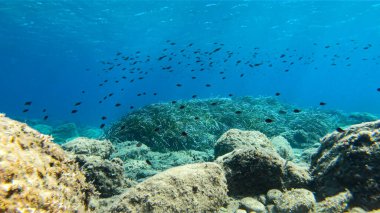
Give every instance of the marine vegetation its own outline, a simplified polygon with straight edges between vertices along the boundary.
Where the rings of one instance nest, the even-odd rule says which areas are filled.
[[[238,97],[236,98],[222,98],[198,99],[186,101],[180,100],[167,103],[161,103],[153,104],[143,107],[132,112],[123,117],[112,125],[106,132],[105,137],[115,143],[134,140],[143,143],[149,147],[154,151],[174,151],[191,149],[196,150],[212,149],[216,140],[225,132],[231,128],[235,128],[243,130],[255,130],[263,133],[270,137],[281,135],[287,139],[293,147],[304,147],[319,142],[319,138],[341,126],[345,126],[366,120],[372,120],[376,118],[366,115],[359,116],[357,113],[353,116],[347,115],[337,111],[327,111],[316,108],[300,109],[288,104],[281,103],[275,98],[266,98]]]

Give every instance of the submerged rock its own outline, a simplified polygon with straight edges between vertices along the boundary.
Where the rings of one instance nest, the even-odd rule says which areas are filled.
[[[279,156],[277,152],[262,148],[252,148],[248,149],[239,149],[222,156],[217,159],[216,162],[222,165],[225,171],[230,195],[256,195],[265,193],[271,189],[283,189],[295,187],[306,187],[311,179],[306,168],[300,167],[291,162],[285,160]]]
[[[75,155],[75,160],[78,162],[81,169],[84,173],[87,181],[92,182],[99,193],[101,198],[105,198],[120,194],[130,185],[124,175],[124,168],[123,161],[118,158],[109,159],[114,149],[112,143],[107,140],[98,140],[81,137],[80,138],[76,138],[62,145],[65,150]]]
[[[225,154],[231,152],[236,149],[241,148],[239,149],[248,148],[259,147],[269,149],[273,151],[275,150],[270,140],[262,133],[258,131],[244,131],[236,129],[230,129],[221,136],[217,141],[215,145],[214,152],[215,158],[216,158]]]
[[[62,143],[62,148],[67,151],[71,152],[78,155],[79,154],[89,155],[94,156],[98,156],[103,159],[109,159],[109,158],[114,150],[113,146],[111,142],[107,140],[101,140],[91,139],[83,137],[79,137],[67,142],[63,144]]]
[[[110,212],[215,212],[227,202],[227,186],[223,171],[219,165],[214,163],[203,163],[199,164],[193,164],[172,168],[156,175],[131,188],[117,200],[111,208]]]
[[[325,212],[334,213],[338,213],[345,212],[348,208],[349,207],[349,203],[352,199],[353,197],[350,191],[347,190],[331,197],[328,197],[326,198],[322,201],[317,203],[317,212],[323,213]]]
[[[278,213],[311,213],[315,212],[316,202],[315,198],[312,192],[305,189],[300,188],[298,189],[292,189],[283,193],[279,200],[278,198],[275,203],[275,211]]]
[[[41,134],[24,124],[7,118],[2,114],[0,114],[0,212],[32,212],[36,211],[41,212],[85,212],[96,207],[91,204],[91,199],[96,197],[94,187],[85,181],[85,177],[78,167],[74,160],[70,159],[62,149],[57,144],[53,143],[51,137]]]
[[[111,160],[103,159],[97,156],[76,155],[76,160],[79,164],[81,169],[84,173],[87,181],[92,183],[100,194],[100,198],[105,198],[120,194],[125,191],[125,190],[129,185],[127,181],[124,176],[124,172],[123,163],[120,159],[116,158]]]
[[[240,200],[240,208],[245,210],[249,212],[264,213],[266,212],[266,209],[264,205],[259,201],[251,197],[246,197]]]
[[[293,160],[295,156],[294,155],[292,148],[286,138],[285,138],[281,136],[278,136],[271,138],[271,142],[273,145],[278,154],[283,158],[287,160]]]
[[[380,208],[380,133],[380,121],[370,122],[352,126],[348,128],[343,132],[334,132],[324,137],[321,142],[321,146],[316,154],[312,158],[311,170],[313,178],[313,187],[319,198],[329,197],[347,189],[352,193],[353,197],[352,203],[358,205],[371,209]]]

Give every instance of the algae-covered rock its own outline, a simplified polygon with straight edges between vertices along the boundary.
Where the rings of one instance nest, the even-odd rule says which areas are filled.
[[[324,213],[324,212],[333,213],[339,213],[344,212],[348,209],[349,205],[349,203],[352,199],[353,197],[350,191],[347,190],[345,191],[333,196],[325,198],[324,200],[317,203],[317,212]]]
[[[172,168],[156,175],[131,188],[117,200],[111,208],[110,212],[215,212],[227,202],[227,189],[226,182],[223,171],[219,165],[214,163],[202,163],[200,164],[193,164]]]
[[[272,189],[268,191],[266,195],[268,205],[269,204],[273,204],[277,201],[276,200],[280,199],[280,197],[281,197],[283,193],[280,190],[276,189]]]
[[[105,198],[120,194],[129,186],[124,176],[124,170],[123,163],[120,159],[116,158],[111,160],[103,159],[98,156],[77,155],[76,160],[79,164],[82,170],[86,177],[87,181],[92,183],[100,194],[100,198]]]
[[[111,142],[107,140],[101,140],[91,139],[83,137],[79,137],[62,144],[62,148],[67,151],[71,152],[75,154],[82,154],[87,155],[98,156],[103,159],[109,159],[109,158],[114,150],[113,146]]]
[[[318,142],[320,137],[335,129],[339,126],[351,124],[344,114],[337,112],[312,109],[304,109],[299,113],[292,113],[294,106],[283,104],[272,98],[260,98],[243,97],[231,99],[227,98],[201,99],[186,101],[178,101],[175,103],[161,103],[149,105],[128,114],[112,125],[106,132],[106,138],[110,139],[113,143],[135,140],[145,144],[154,151],[172,151],[192,149],[199,150],[212,149],[216,140],[225,132],[230,129],[255,130],[261,132],[269,137],[281,135],[285,137],[294,148],[299,147],[307,147],[311,144]],[[272,119],[276,122],[268,123],[264,122],[268,118]]]
[[[279,155],[283,158],[287,160],[293,160],[295,156],[294,155],[292,148],[286,138],[285,138],[281,136],[277,136],[270,139],[275,149]]]
[[[74,160],[70,159],[60,147],[53,142],[51,137],[41,134],[24,124],[10,119],[1,114],[0,117],[0,212],[32,212],[36,211],[41,212],[81,212],[90,211],[90,202],[91,198],[95,198],[93,186],[85,182],[85,177],[79,169]]]
[[[311,213],[315,212],[316,202],[315,198],[312,192],[305,189],[300,188],[298,189],[292,189],[283,193],[280,199],[276,200],[275,205],[275,209],[277,213]]]
[[[238,149],[231,152],[218,158],[216,162],[222,165],[225,171],[230,195],[243,195],[256,194],[254,195],[265,193],[270,189],[280,189],[296,187],[306,187],[311,179],[306,168],[300,167],[291,162],[285,160],[279,156],[277,152],[262,148],[252,148],[248,149]]]
[[[329,197],[347,189],[352,193],[353,197],[352,203],[370,209],[380,208],[380,145],[380,121],[370,122],[352,126],[340,132],[334,132],[325,136],[321,142],[321,146],[316,154],[312,158],[311,170],[313,178],[313,187],[319,198]]]
[[[240,200],[240,208],[245,210],[249,212],[264,213],[266,212],[266,209],[264,205],[259,201],[254,198],[250,197],[246,197]]]
[[[263,133],[256,131],[244,131],[236,129],[231,129],[224,133],[217,141],[215,145],[214,152],[215,158],[225,154],[231,152],[235,149],[240,148],[240,149],[245,148],[260,147],[270,149],[274,152],[274,148],[271,142]]]

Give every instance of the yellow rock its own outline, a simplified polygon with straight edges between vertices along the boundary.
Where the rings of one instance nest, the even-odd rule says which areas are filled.
[[[51,137],[44,135],[24,124],[7,118],[4,114],[0,114],[0,212],[86,212],[91,211],[89,205],[91,198],[94,197],[94,187],[86,182],[84,176],[80,171],[76,163],[66,155],[64,151],[57,145],[53,143]]]

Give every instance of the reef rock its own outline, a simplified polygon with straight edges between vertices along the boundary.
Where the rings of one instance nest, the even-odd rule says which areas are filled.
[[[77,155],[80,154],[95,156],[98,156],[103,159],[109,159],[109,158],[114,150],[113,146],[111,142],[107,140],[99,140],[91,139],[83,137],[79,137],[72,140],[68,142],[63,144],[62,147],[65,150],[73,153]]]
[[[346,190],[346,191],[340,193],[334,196],[325,198],[323,201],[317,203],[317,212],[324,213],[324,212],[335,213],[339,213],[344,212],[348,209],[349,203],[352,199],[353,197],[350,191]]]
[[[251,197],[246,197],[240,200],[240,208],[245,210],[249,212],[264,213],[266,212],[266,209],[264,205],[259,201]]]
[[[111,160],[103,159],[97,156],[76,155],[76,160],[79,164],[81,169],[84,173],[87,181],[92,182],[92,183],[100,194],[100,198],[105,198],[120,194],[128,187],[128,183],[124,176],[124,170],[123,163],[120,159],[116,158]]]
[[[343,132],[334,132],[324,137],[321,142],[321,146],[316,154],[312,158],[311,170],[313,178],[313,186],[319,198],[329,197],[347,189],[352,193],[353,197],[352,203],[361,206],[371,209],[380,208],[380,120],[373,122],[363,123],[358,125],[354,125],[348,128]]]
[[[60,147],[53,142],[51,137],[41,134],[24,124],[7,118],[2,114],[0,114],[0,212],[77,212],[75,211],[84,212],[94,208],[90,202],[91,198],[95,198],[95,191],[94,187],[85,181],[85,177],[79,169],[74,160],[70,159]]]
[[[117,200],[111,208],[110,212],[215,212],[227,202],[227,186],[223,171],[219,165],[214,163],[202,163],[198,164],[192,164],[169,169],[150,178],[130,189]]]
[[[306,187],[311,179],[306,168],[300,167],[291,162],[285,160],[279,156],[277,152],[262,148],[251,148],[247,149],[239,149],[222,156],[217,159],[216,162],[222,165],[225,171],[230,195],[256,195],[265,193],[270,189],[282,189],[296,187]]]
[[[281,136],[277,136],[270,139],[275,149],[279,155],[283,158],[287,160],[293,160],[295,156],[294,155],[292,148],[286,138],[285,138]]]
[[[299,188],[301,189],[292,189],[283,193],[280,199],[276,200],[275,205],[275,211],[278,213],[311,213],[315,212],[316,202],[315,198],[312,192],[305,189]]]
[[[236,129],[230,129],[221,136],[217,141],[214,148],[214,154],[216,158],[227,153],[231,152],[235,149],[240,148],[259,147],[269,149],[273,151],[275,150],[270,140],[262,133],[258,131],[244,131]]]

